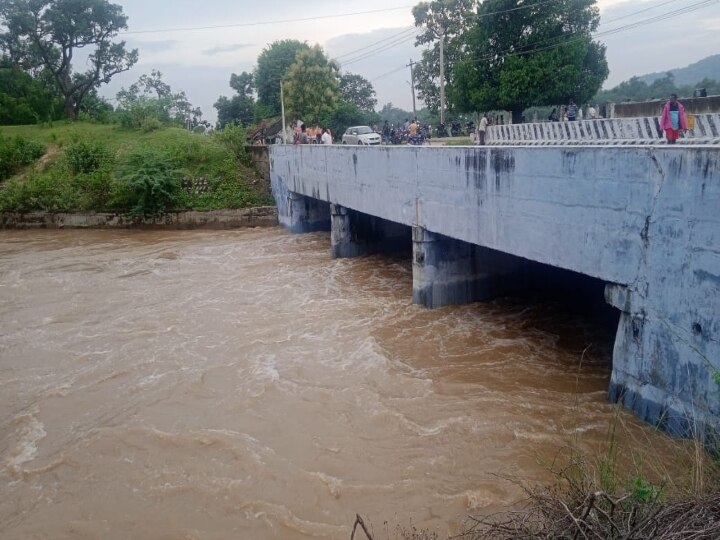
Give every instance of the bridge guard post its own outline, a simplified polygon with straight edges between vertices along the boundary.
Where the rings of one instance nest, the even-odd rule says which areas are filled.
[[[278,205],[280,224],[294,233],[303,233],[330,230],[330,209],[328,203],[320,200],[309,197],[293,192],[288,191],[284,212],[280,212],[280,205]]]
[[[529,261],[486,248],[446,237],[429,231],[419,226],[413,226],[413,303],[423,305],[429,308],[436,308],[448,305],[455,305],[487,300],[506,295],[519,288],[525,286]]]

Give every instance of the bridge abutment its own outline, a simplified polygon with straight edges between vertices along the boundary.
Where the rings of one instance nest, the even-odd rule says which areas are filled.
[[[350,258],[375,253],[402,251],[409,249],[411,238],[410,228],[404,225],[396,223],[349,209],[337,204],[330,204],[331,220],[331,252],[333,258]]]
[[[523,286],[529,262],[517,257],[434,233],[418,226],[413,226],[413,303],[422,305],[429,308],[436,308],[448,305],[456,305],[492,299],[501,296],[507,295]]]

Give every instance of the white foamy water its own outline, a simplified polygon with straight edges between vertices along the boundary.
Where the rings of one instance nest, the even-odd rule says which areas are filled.
[[[514,503],[523,493],[497,475],[516,475],[530,482],[547,480],[548,474],[538,459],[552,455],[579,432],[589,449],[603,441],[614,409],[606,403],[612,336],[564,314],[557,304],[530,305],[514,299],[431,311],[411,304],[411,269],[409,256],[331,260],[328,234],[293,235],[274,229],[221,232],[58,231],[0,232],[0,538],[136,538],[271,539],[348,538],[357,512],[383,537],[392,535],[395,525],[417,525],[444,534],[458,531],[465,514]],[[651,431],[628,421],[640,438]]]

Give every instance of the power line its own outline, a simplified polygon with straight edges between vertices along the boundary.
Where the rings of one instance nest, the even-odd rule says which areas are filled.
[[[681,8],[652,17],[600,32],[593,33],[591,37],[596,38],[611,35],[669,19],[673,17],[698,10],[720,2],[720,0],[701,0],[701,1]],[[539,47],[526,51],[516,51],[509,49],[482,57],[477,58],[475,61],[479,62],[485,60],[490,60],[494,58],[503,57],[522,56],[553,49],[565,46],[585,39],[587,35],[580,35],[568,39],[564,39],[568,36],[562,36],[558,38],[553,38],[535,43],[534,45],[555,41],[556,43],[543,47]],[[632,14],[622,18],[626,18],[635,14]]]
[[[172,28],[149,30],[141,30],[120,32],[119,34],[125,35],[132,34],[161,33],[169,32],[190,31],[257,26],[310,21],[346,17],[402,10],[414,7],[413,5],[405,5],[396,7],[340,14],[325,15],[309,17],[289,19],[284,19],[268,21],[260,21],[248,23],[237,23],[218,25],[201,26],[197,27]]]
[[[415,39],[416,35],[412,35],[403,37],[376,49],[362,54],[358,56],[342,62],[343,65],[346,66],[366,59],[391,49],[402,44]]]
[[[351,56],[356,53],[375,46],[386,41],[389,41],[407,33],[411,31],[415,33],[417,30],[415,26],[410,26],[404,28],[398,33],[375,42],[365,46],[340,55],[335,57],[335,60],[338,60],[346,56]]]
[[[702,9],[716,3],[720,2],[720,0],[703,0],[681,8],[645,19],[600,32],[591,35],[595,38],[611,35],[669,19],[681,15]],[[543,47],[539,47],[526,51],[517,51],[510,49],[470,60],[478,62],[499,57],[520,56],[532,54],[565,46],[585,39],[586,35],[582,35],[566,39],[566,35],[560,38],[553,38],[535,43],[536,46],[545,43],[553,43]],[[622,16],[605,22],[605,24],[628,18],[633,16],[677,1],[678,0],[669,0],[660,4]],[[408,66],[404,65],[371,79],[371,82],[388,76],[405,69]],[[558,39],[564,40],[558,43]]]
[[[420,29],[413,28],[415,31],[414,35],[407,36],[397,40],[392,44],[387,44],[380,48],[374,51],[369,51],[356,58],[352,58],[342,63],[348,65],[363,60],[391,49],[395,46],[401,45],[415,38],[420,31]],[[479,18],[483,18],[496,15],[537,7],[558,1],[556,0],[544,0],[535,3],[484,14],[480,15]],[[400,35],[406,33],[406,30],[396,35]],[[347,56],[353,53],[347,53],[343,56]],[[385,41],[391,38],[386,38],[386,40],[380,40]],[[669,0],[673,2],[678,0]],[[369,46],[363,48],[369,48]]]

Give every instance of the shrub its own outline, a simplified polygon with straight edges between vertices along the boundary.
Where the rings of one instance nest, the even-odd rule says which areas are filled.
[[[141,120],[141,129],[144,133],[148,133],[159,130],[163,127],[162,123],[158,118],[154,117],[149,117]]]
[[[145,129],[145,126],[162,125],[170,121],[167,111],[167,100],[152,98],[142,96],[134,100],[117,109],[116,114],[121,126],[132,129]]]
[[[227,124],[223,130],[215,134],[216,139],[232,151],[236,159],[241,163],[248,166],[252,166],[252,160],[247,148],[246,133],[241,125]]]
[[[8,138],[4,137],[0,134],[0,180],[3,180],[15,174],[24,166],[31,164],[39,158],[45,153],[45,149],[43,145],[34,141],[21,137]]]
[[[126,156],[119,170],[119,176],[124,192],[125,203],[130,209],[130,213],[136,215],[154,215],[176,208],[181,204],[183,196],[181,186],[182,174],[168,154],[155,150],[143,149],[134,152]]]
[[[112,162],[113,158],[112,154],[105,144],[101,141],[79,141],[71,144],[65,151],[64,156],[70,170],[73,174],[90,173],[104,167]]]
[[[0,210],[22,212],[35,211],[56,212],[74,210],[74,198],[69,178],[58,175],[46,174],[37,174],[25,180],[11,180],[0,193]]]

